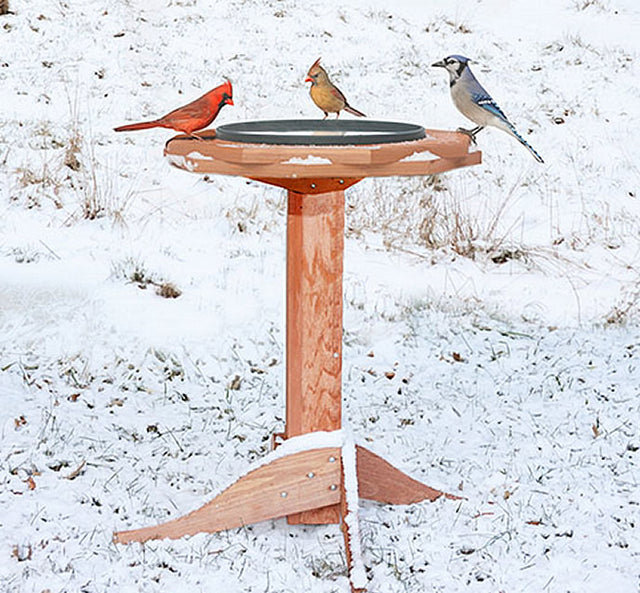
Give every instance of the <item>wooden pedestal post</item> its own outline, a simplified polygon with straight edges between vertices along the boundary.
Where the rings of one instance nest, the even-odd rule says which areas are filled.
[[[287,246],[286,363],[286,438],[318,431],[332,431],[341,429],[342,308],[342,289],[344,230],[344,191],[315,194],[303,194],[289,190],[288,196]],[[340,519],[339,505],[288,516],[288,522],[316,524],[338,523]]]

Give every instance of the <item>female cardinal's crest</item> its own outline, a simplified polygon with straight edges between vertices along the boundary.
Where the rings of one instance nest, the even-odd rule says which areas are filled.
[[[321,58],[318,58],[313,64],[310,68],[308,72],[308,76],[309,75],[317,68],[320,68],[320,62]]]

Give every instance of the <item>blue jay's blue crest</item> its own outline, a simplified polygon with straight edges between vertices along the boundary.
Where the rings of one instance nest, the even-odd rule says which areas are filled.
[[[501,129],[514,137],[527,148],[538,162],[544,162],[542,158],[517,131],[501,109],[475,77],[468,65],[471,60],[464,56],[453,54],[431,65],[435,67],[441,67],[447,70],[449,74],[451,95],[455,105],[462,114],[475,123],[476,127],[471,130],[458,129],[470,136],[474,141],[477,133],[487,126],[492,126]]]
[[[442,61],[431,64],[434,66],[444,67],[450,74],[450,86],[453,86],[462,75],[471,60],[464,56],[455,54],[446,57]]]
[[[445,61],[449,59],[454,59],[462,63],[466,64],[471,61],[470,58],[468,58],[464,56],[456,54],[446,57]]]

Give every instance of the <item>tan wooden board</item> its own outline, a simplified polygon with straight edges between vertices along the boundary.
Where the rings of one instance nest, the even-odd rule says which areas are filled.
[[[225,141],[217,139],[198,140],[183,135],[172,138],[165,146],[165,155],[174,166],[196,173],[234,175],[267,180],[271,178],[314,179],[347,177],[352,178],[362,178],[370,176],[404,176],[434,174],[456,168],[477,164],[482,160],[480,151],[469,152],[470,138],[463,133],[435,130],[427,130],[427,136],[420,140],[405,142],[371,145],[325,146],[301,146],[254,144]]]

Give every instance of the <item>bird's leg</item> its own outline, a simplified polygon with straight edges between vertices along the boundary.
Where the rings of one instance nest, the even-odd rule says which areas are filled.
[[[323,121],[325,118],[326,120],[328,116],[328,112],[323,112],[324,114]]]
[[[204,139],[200,136],[195,133],[196,132],[192,132],[188,134],[189,136],[201,141],[204,141]]]
[[[458,127],[457,132],[463,133],[469,136],[473,144],[476,144],[476,135],[485,127],[480,125],[470,130],[464,128]]]

